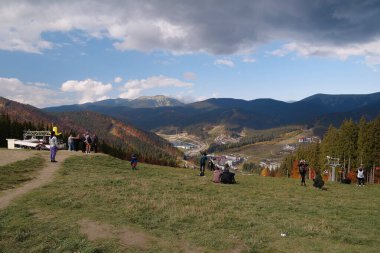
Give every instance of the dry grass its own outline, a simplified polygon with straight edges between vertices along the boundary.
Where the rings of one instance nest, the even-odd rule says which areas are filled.
[[[212,183],[210,173],[205,177],[197,177],[197,170],[189,170],[141,164],[138,171],[131,171],[127,162],[104,156],[88,156],[84,158],[71,158],[65,162],[56,181],[20,199],[15,205],[0,212],[0,252],[256,252],[378,252],[380,221],[378,217],[380,202],[380,186],[369,186],[361,188],[350,185],[328,184],[328,191],[321,191],[308,187],[299,187],[299,182],[292,179],[237,175],[238,185],[221,185]],[[79,221],[90,220],[122,232],[126,226],[132,231],[139,231],[151,239],[142,248],[123,244],[118,237],[90,241],[81,231]],[[55,214],[40,220],[41,213]],[[283,238],[280,233],[287,233]]]

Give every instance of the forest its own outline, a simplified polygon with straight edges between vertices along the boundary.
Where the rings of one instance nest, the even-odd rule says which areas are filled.
[[[299,147],[296,152],[285,157],[277,174],[284,175],[289,171],[292,171],[293,161],[302,159],[306,160],[310,168],[319,171],[329,167],[327,158],[332,158],[339,159],[340,169],[347,173],[361,166],[368,170],[376,166],[380,166],[380,116],[371,121],[367,121],[363,116],[357,124],[351,119],[343,121],[340,127],[334,127],[330,125],[324,136],[321,143],[304,144]]]

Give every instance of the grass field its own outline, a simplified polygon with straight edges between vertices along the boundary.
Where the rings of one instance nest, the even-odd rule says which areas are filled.
[[[44,165],[45,161],[41,156],[35,156],[30,158],[1,166],[0,167],[0,191],[17,187],[19,185],[24,182],[31,180]]]
[[[238,185],[222,185],[212,183],[210,172],[204,177],[197,176],[198,171],[141,164],[138,171],[131,171],[128,162],[102,155],[97,156],[73,157],[66,160],[53,182],[20,198],[6,209],[0,211],[0,252],[237,252],[379,252],[380,238],[380,186],[357,187],[353,185],[327,184],[328,191],[321,191],[313,189],[308,181],[308,187],[301,187],[296,180],[284,178],[266,178],[257,176],[237,175]]]

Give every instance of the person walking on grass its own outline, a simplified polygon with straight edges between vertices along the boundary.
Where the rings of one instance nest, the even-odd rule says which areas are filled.
[[[134,153],[131,158],[131,164],[132,170],[137,170],[137,164],[138,162],[137,157]]]
[[[364,175],[364,171],[362,167],[362,166],[358,168],[357,174],[358,186],[364,186],[364,181],[365,177]]]
[[[306,186],[305,177],[308,169],[308,165],[305,160],[301,160],[298,166],[299,166],[299,172],[301,176],[301,186]]]
[[[50,153],[51,162],[58,162],[55,159],[58,148],[58,143],[57,138],[55,134],[55,131],[51,131],[51,136],[49,137]]]
[[[204,152],[202,153],[201,151],[202,156],[201,154],[200,163],[200,176],[205,176],[205,168],[207,160],[207,156],[206,152]]]

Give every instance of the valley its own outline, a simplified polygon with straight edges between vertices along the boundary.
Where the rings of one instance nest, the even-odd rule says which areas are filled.
[[[303,129],[299,126],[296,126],[283,129],[280,134],[267,141],[259,141],[255,143],[239,146],[239,142],[243,140],[243,138],[253,138],[256,136],[278,131],[278,129],[257,130],[247,129],[244,130],[238,134],[226,131],[225,127],[217,126],[208,131],[209,138],[203,139],[198,136],[190,134],[184,131],[172,134],[167,133],[165,134],[159,132],[155,133],[169,142],[174,144],[183,143],[177,148],[182,151],[186,157],[193,158],[194,164],[192,165],[196,167],[199,165],[196,163],[201,151],[205,151],[209,149],[211,144],[226,145],[225,150],[212,152],[209,155],[216,156],[227,156],[231,155],[243,157],[246,162],[261,164],[265,163],[269,166],[271,164],[276,164],[279,166],[284,156],[292,152],[300,145],[299,140],[305,138],[313,136],[313,131],[310,129]],[[236,147],[228,147],[228,143],[233,143]],[[242,164],[238,164],[238,168],[242,168]],[[237,135],[241,137],[236,138]]]

